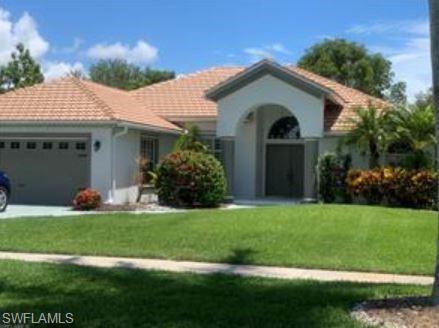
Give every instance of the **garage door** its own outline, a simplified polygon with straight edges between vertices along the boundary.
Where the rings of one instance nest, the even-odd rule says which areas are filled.
[[[79,189],[89,186],[90,168],[90,142],[88,137],[38,137],[28,138],[0,137],[0,170],[5,171],[10,178],[12,187],[11,203],[22,204],[63,205],[70,205],[74,196]]]

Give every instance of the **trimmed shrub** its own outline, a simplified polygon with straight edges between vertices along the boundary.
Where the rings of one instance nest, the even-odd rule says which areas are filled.
[[[92,210],[97,208],[101,206],[102,202],[102,200],[101,196],[99,192],[93,189],[89,188],[88,188],[78,192],[73,201],[73,205],[75,210]]]
[[[387,167],[385,168],[379,168],[372,170],[350,170],[348,174],[347,185],[350,192],[355,196],[363,198],[369,204],[379,204],[386,203],[393,206],[398,206],[414,208],[434,209],[437,208],[437,196],[438,174],[430,170],[407,170],[400,168],[395,168]]]
[[[362,197],[364,198],[367,204],[380,204],[383,199],[383,195],[381,183],[382,179],[381,174],[382,173],[380,169],[375,169],[371,170],[351,170],[348,172],[347,181],[348,190],[352,192],[353,196]]]
[[[351,159],[349,155],[344,156],[333,153],[327,153],[320,157],[318,164],[319,188],[319,196],[322,201],[326,203],[341,202],[350,202],[350,196],[347,191],[346,182],[347,173],[351,165]]]
[[[214,156],[204,153],[184,150],[186,151],[178,151],[168,154],[161,162],[155,171],[153,182],[157,192],[160,202],[166,205],[181,207],[216,207],[224,198],[226,190],[226,180],[223,168],[221,164]]]

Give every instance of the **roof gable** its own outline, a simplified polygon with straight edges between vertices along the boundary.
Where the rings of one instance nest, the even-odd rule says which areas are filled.
[[[327,96],[331,94],[331,90],[323,86],[318,84],[311,80],[268,59],[264,59],[251,66],[226,80],[221,82],[207,91],[205,96],[209,99],[216,101],[230,94],[264,76],[268,74],[273,76],[303,91],[318,97]]]

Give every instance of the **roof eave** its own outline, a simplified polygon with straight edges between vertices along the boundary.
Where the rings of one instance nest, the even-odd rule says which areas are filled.
[[[178,128],[179,127],[173,128],[159,127],[152,125],[132,122],[119,120],[55,120],[0,120],[0,124],[7,126],[35,126],[54,125],[63,126],[67,125],[80,126],[125,126],[137,129],[157,132],[161,132],[175,134],[177,135],[182,133],[182,129]]]
[[[179,135],[183,132],[183,130],[177,127],[174,130],[173,128],[159,127],[152,125],[138,123],[125,121],[121,121],[117,123],[117,126],[126,127],[140,130],[144,130],[153,132],[168,133],[172,134]]]

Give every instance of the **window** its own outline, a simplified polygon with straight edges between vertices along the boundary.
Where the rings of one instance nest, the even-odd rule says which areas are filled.
[[[79,150],[86,150],[86,143],[84,142],[77,142],[76,145],[76,149]]]
[[[269,132],[268,139],[300,139],[300,129],[299,124],[297,120],[294,116],[287,116],[289,117],[284,117],[275,122],[272,126]]]
[[[67,150],[69,147],[69,146],[68,142],[60,142],[59,145],[59,149],[63,150]]]
[[[43,147],[41,147],[45,150],[49,150],[52,149],[53,145],[52,142],[43,142]]]
[[[213,138],[215,137],[206,136],[202,138],[201,142],[207,146],[208,147],[208,151],[213,155],[221,162],[223,162],[223,149],[221,139]]]
[[[12,149],[19,149],[20,147],[20,142],[11,142],[10,147]]]
[[[385,154],[386,163],[391,166],[395,166],[394,167],[403,165],[408,155],[412,150],[410,144],[409,144],[405,142],[395,142],[390,144],[387,148],[387,152]]]
[[[0,142],[0,149],[4,149],[5,147],[5,142]]]
[[[36,142],[27,142],[26,147],[28,149],[36,149]]]
[[[152,170],[156,167],[155,166],[158,161],[158,143],[157,139],[149,137],[142,137],[141,142],[140,156],[147,161],[147,170]]]
[[[222,164],[224,160],[223,157],[223,149],[221,140],[215,138],[213,142],[213,146],[212,148],[213,154]]]

